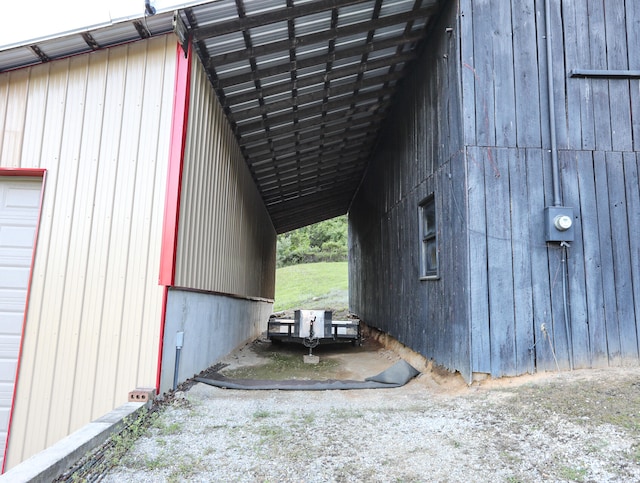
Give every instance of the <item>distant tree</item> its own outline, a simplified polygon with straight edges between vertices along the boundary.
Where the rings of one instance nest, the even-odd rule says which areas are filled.
[[[347,219],[345,215],[304,227],[279,235],[277,242],[277,267],[299,264],[326,261],[345,261],[347,257]]]

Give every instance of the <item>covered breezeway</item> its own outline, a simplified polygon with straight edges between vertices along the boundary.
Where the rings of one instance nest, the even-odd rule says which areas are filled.
[[[368,280],[351,297],[359,311],[376,306],[363,318],[374,319],[414,348],[470,375],[475,372],[508,375],[565,367],[587,367],[639,358],[638,304],[640,281],[632,267],[638,266],[637,217],[632,216],[638,204],[638,63],[631,53],[638,50],[637,9],[629,4],[601,5],[588,12],[579,4],[549,1],[527,6],[516,3],[420,0],[358,0],[276,1],[225,0],[190,4],[183,9],[74,32],[61,38],[43,39],[2,52],[0,73],[175,32],[186,53],[200,60],[277,234],[348,212],[350,217],[352,273]],[[545,206],[563,203],[575,216],[574,266],[563,266],[561,250],[544,237]],[[425,266],[418,244],[417,211],[429,206],[432,202],[440,240],[423,239],[440,271]],[[558,287],[556,273],[569,272],[568,294]],[[586,284],[587,274],[595,273],[596,286]],[[573,312],[562,309],[572,301]],[[382,320],[400,319],[385,326]],[[554,352],[565,354],[555,362]]]
[[[277,232],[281,233],[346,213],[360,183],[395,94],[412,63],[426,46],[425,40],[444,2],[436,0],[320,0],[314,1],[286,0],[222,0],[193,6],[173,12],[161,12],[143,19],[93,30],[81,31],[64,39],[48,39],[18,48],[0,62],[0,72],[84,53],[175,31],[187,53],[190,45],[199,58],[217,95]]]

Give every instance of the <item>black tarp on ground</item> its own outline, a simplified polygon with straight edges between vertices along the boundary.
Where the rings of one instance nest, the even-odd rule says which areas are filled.
[[[196,381],[222,388],[246,390],[294,390],[303,391],[326,390],[368,389],[391,388],[403,386],[420,373],[406,361],[400,360],[384,371],[363,381],[343,380],[263,380],[241,379],[230,379],[218,373],[214,374],[207,378],[195,377]]]

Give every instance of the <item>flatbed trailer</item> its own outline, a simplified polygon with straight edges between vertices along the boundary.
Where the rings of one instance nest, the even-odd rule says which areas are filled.
[[[359,345],[361,340],[360,319],[332,320],[332,311],[316,310],[295,310],[293,319],[278,318],[273,316],[269,319],[267,332],[267,336],[271,341],[294,342],[301,343],[308,347],[312,347],[322,343],[333,343],[343,341],[351,341],[352,345]]]

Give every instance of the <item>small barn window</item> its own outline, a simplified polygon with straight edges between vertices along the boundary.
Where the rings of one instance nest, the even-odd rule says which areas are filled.
[[[438,279],[438,261],[436,216],[434,195],[432,194],[419,204],[420,253],[421,279]]]

